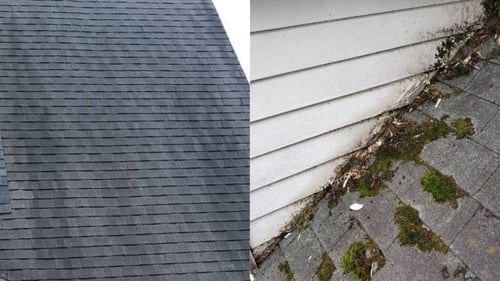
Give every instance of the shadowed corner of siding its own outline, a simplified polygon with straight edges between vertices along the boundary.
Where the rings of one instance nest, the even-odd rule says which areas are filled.
[[[435,56],[436,61],[432,67],[439,72],[439,78],[447,80],[451,78],[469,73],[475,68],[475,64],[481,59],[481,54],[479,49],[477,49],[487,36],[489,34],[496,36],[498,23],[498,17],[489,16],[487,8],[484,8],[485,15],[481,17],[478,21],[471,23],[465,23],[461,28],[463,32],[458,34],[453,35],[446,38],[437,49]],[[498,4],[496,4],[496,12],[498,15]],[[488,2],[484,0],[483,5]]]
[[[435,32],[437,34],[452,34],[442,40],[441,44],[437,47],[435,55],[435,62],[429,67],[430,71],[422,74],[417,82],[409,85],[405,91],[401,96],[396,103],[396,108],[407,105],[417,94],[421,92],[426,85],[430,83],[430,81],[436,74],[438,70],[449,62],[454,58],[458,51],[473,34],[476,30],[480,28],[485,18],[482,16],[478,16],[474,21],[470,22],[467,21],[461,24],[457,24],[451,27],[441,29]]]
[[[464,38],[471,35],[475,30],[479,29],[487,18],[485,15],[485,8],[475,1],[470,3],[473,6],[467,6],[459,11],[464,22],[459,23],[455,23],[450,26],[443,27],[431,32],[420,33],[418,37],[425,38],[431,37],[434,38],[449,38],[462,40]]]
[[[437,34],[450,34],[442,42],[440,46],[437,48],[435,56],[436,61],[433,66],[434,69],[439,69],[450,62],[461,48],[473,35],[476,31],[487,25],[488,21],[497,16],[498,12],[498,0],[481,0],[482,14],[476,15],[474,17],[475,12],[468,9],[465,12],[467,13],[466,18],[471,18],[471,21],[465,21],[462,23],[453,25],[453,26],[441,29],[435,32]]]
[[[484,15],[488,18],[492,18],[497,17],[499,16],[500,2],[497,0],[482,0],[481,5],[482,3]]]

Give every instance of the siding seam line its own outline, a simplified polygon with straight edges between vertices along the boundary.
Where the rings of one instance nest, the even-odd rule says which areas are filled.
[[[373,13],[369,14],[362,14],[360,15],[340,18],[320,21],[293,25],[273,28],[259,30],[257,31],[252,31],[250,34],[252,35],[266,33],[288,29],[314,25],[326,23],[333,22],[348,20],[367,17],[383,15],[388,14],[408,11],[422,9],[431,8],[440,6],[453,5],[460,3],[471,2],[478,0],[459,0],[457,1],[453,1],[445,3],[439,3],[414,7],[400,9]]]

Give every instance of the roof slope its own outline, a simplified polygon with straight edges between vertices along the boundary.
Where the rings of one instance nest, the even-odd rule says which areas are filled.
[[[7,0],[0,4],[0,127],[7,170],[11,212],[0,216],[0,279],[19,280],[248,280],[248,200],[249,171],[248,150],[248,85],[213,6],[209,0],[132,1],[36,0]]]

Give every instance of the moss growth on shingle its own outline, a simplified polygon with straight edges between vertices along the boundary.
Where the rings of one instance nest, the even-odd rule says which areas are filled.
[[[359,180],[357,184],[357,191],[358,191],[361,198],[366,197],[374,196],[378,195],[380,191],[383,187],[384,186],[382,182],[376,177],[371,175],[372,174],[367,174],[362,177]]]
[[[356,241],[350,245],[343,257],[341,263],[345,274],[349,274],[356,280],[365,280],[367,274],[366,271],[367,268],[365,260],[366,260],[366,249],[365,244],[361,241]]]
[[[460,118],[453,120],[450,125],[454,128],[454,131],[458,139],[459,138],[460,139],[465,137],[474,135],[475,131],[475,130],[470,118]]]
[[[373,163],[368,167],[367,171],[358,181],[358,190],[361,197],[373,196],[377,195],[384,185],[383,181],[389,180],[393,177],[394,173],[392,166],[394,159],[392,159],[383,155],[377,155]]]
[[[357,281],[368,281],[372,280],[372,275],[371,277],[372,269],[375,272],[379,271],[385,264],[385,258],[381,251],[371,238],[367,237],[365,241],[356,241],[351,244],[341,259],[341,263],[345,274],[348,274]]]
[[[359,193],[361,197],[373,196],[377,195],[384,186],[384,181],[389,181],[394,176],[393,163],[400,161],[408,161],[421,162],[419,156],[425,144],[447,136],[450,131],[444,120],[430,119],[418,125],[407,119],[408,125],[404,126],[388,128],[392,135],[386,138],[381,147],[380,146],[374,156],[375,157],[373,161],[356,182],[356,189]]]
[[[278,270],[282,273],[283,277],[286,281],[295,281],[295,278],[288,261],[283,261],[285,262],[281,262],[278,266]]]
[[[444,117],[440,120],[432,119],[424,123],[422,128],[424,145],[428,143],[447,136],[449,134],[450,130],[446,123],[443,121],[447,118],[445,117]]]
[[[407,133],[400,135],[394,145],[383,146],[377,153],[377,156],[394,160],[409,161],[417,161],[422,150],[425,144],[447,136],[450,130],[443,120],[429,119],[416,127],[415,129]]]
[[[433,250],[438,251],[443,253],[447,253],[449,249],[447,245],[441,240],[441,238],[424,225],[419,216],[419,212],[410,206],[404,204],[397,207],[394,217],[395,223],[399,225],[399,232],[397,237],[401,245],[408,246],[416,246],[423,252],[428,252]]]
[[[444,175],[432,167],[428,167],[428,171],[421,177],[420,181],[423,188],[427,192],[431,193],[436,202],[443,203],[449,203],[454,208],[458,207],[457,199],[464,196],[463,191],[459,189],[453,177],[448,175]]]
[[[333,273],[336,269],[332,259],[329,256],[327,252],[324,252],[319,266],[317,270],[316,275],[319,281],[328,281],[332,278]]]

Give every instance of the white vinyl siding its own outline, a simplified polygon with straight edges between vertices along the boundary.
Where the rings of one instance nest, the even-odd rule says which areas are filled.
[[[251,246],[255,247],[279,234],[280,228],[286,224],[303,204],[303,199],[318,191],[350,152],[362,147],[378,124],[378,119],[381,114],[404,104],[406,98],[421,89],[435,60],[436,49],[447,36],[462,32],[465,24],[478,21],[482,15],[481,0],[467,1],[422,0],[418,1],[384,0],[362,1],[328,0],[251,0],[251,135],[251,195]]]

